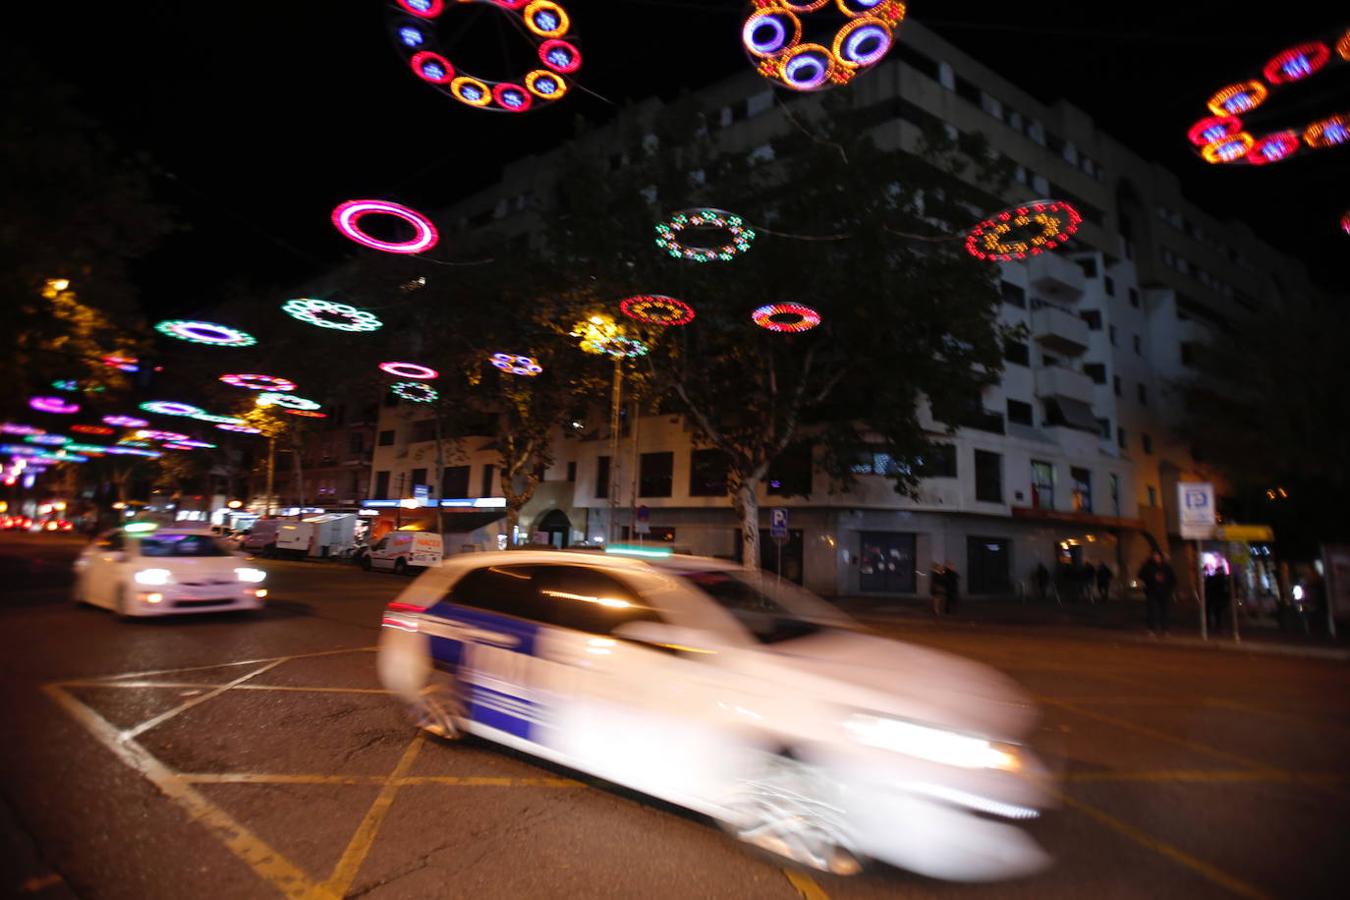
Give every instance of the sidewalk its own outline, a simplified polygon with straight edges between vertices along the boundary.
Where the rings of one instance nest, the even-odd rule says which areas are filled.
[[[1014,597],[962,598],[955,614],[935,618],[927,599],[855,597],[840,597],[837,602],[840,609],[869,624],[1003,629],[1143,643],[1158,646],[1207,649],[1345,661],[1350,661],[1350,642],[1344,632],[1334,640],[1324,632],[1308,634],[1283,632],[1269,622],[1242,622],[1240,643],[1234,641],[1230,629],[1205,641],[1200,638],[1197,611],[1188,605],[1173,606],[1171,627],[1165,639],[1154,638],[1144,628],[1144,607],[1142,601],[1113,599],[1104,603],[1069,603],[1061,606],[1051,601],[1021,600]]]

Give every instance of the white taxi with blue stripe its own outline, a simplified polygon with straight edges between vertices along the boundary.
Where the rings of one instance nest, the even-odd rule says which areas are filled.
[[[1027,831],[1050,797],[1044,768],[1024,744],[1036,715],[1024,694],[1004,676],[967,660],[869,634],[829,604],[790,584],[718,560],[638,552],[645,556],[552,551],[464,554],[422,574],[385,611],[378,660],[380,679],[410,708],[419,726],[446,739],[472,734],[709,815],[743,840],[804,865],[841,874],[853,873],[869,858],[945,879],[971,881],[1013,877],[1041,869],[1050,858]]]

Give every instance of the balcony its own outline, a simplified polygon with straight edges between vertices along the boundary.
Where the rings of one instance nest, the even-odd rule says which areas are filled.
[[[1089,331],[1087,323],[1077,315],[1063,309],[1050,305],[1042,304],[1032,312],[1031,323],[1032,332],[1036,341],[1049,352],[1070,358],[1082,355],[1088,349]]]
[[[1041,398],[1065,398],[1090,405],[1093,397],[1094,386],[1090,377],[1084,373],[1060,366],[1045,366],[1035,370],[1035,394]]]
[[[1059,302],[1075,302],[1081,297],[1086,289],[1087,278],[1082,269],[1073,261],[1054,253],[1043,253],[1026,261],[1030,284],[1043,295]]]

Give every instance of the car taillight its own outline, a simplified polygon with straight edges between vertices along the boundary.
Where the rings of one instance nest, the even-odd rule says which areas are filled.
[[[423,607],[412,604],[393,602],[387,605],[382,621],[382,626],[411,633],[418,633],[420,614],[424,611]]]

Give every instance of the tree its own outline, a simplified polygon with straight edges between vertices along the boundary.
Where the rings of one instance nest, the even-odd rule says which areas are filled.
[[[617,171],[586,142],[566,160],[547,237],[552,266],[564,286],[604,296],[612,309],[620,298],[637,293],[671,294],[692,304],[698,316],[688,327],[638,329],[654,346],[649,370],[654,389],[676,398],[693,423],[697,440],[725,454],[732,504],[740,519],[745,565],[756,566],[759,558],[758,492],[772,466],[791,446],[808,440],[817,447],[815,461],[834,479],[847,485],[859,452],[884,452],[900,462],[895,486],[902,494],[916,489],[915,463],[930,445],[930,429],[951,429],[979,407],[980,391],[998,378],[1003,333],[997,324],[996,268],[973,260],[954,239],[977,219],[976,210],[993,208],[1008,173],[977,140],[956,144],[940,133],[927,135],[918,155],[881,148],[870,133],[866,115],[829,100],[821,114],[789,113],[798,131],[750,154],[728,150],[704,126],[702,112],[687,101],[676,104],[622,143],[631,151]],[[670,258],[653,245],[653,224],[670,211],[702,205],[734,210],[759,233],[750,251],[728,262],[700,264]],[[756,328],[749,315],[756,307],[787,301],[805,303],[822,314],[821,326],[795,335]]]
[[[1178,431],[1190,442],[1197,458],[1214,467],[1232,483],[1234,515],[1248,521],[1272,524],[1286,554],[1306,557],[1316,555],[1319,542],[1350,537],[1344,511],[1350,503],[1350,474],[1344,461],[1350,457],[1350,397],[1345,390],[1350,374],[1345,348],[1350,338],[1350,315],[1343,302],[1288,297],[1278,309],[1231,320],[1229,329],[1195,352],[1196,375],[1180,385],[1186,413]]]

